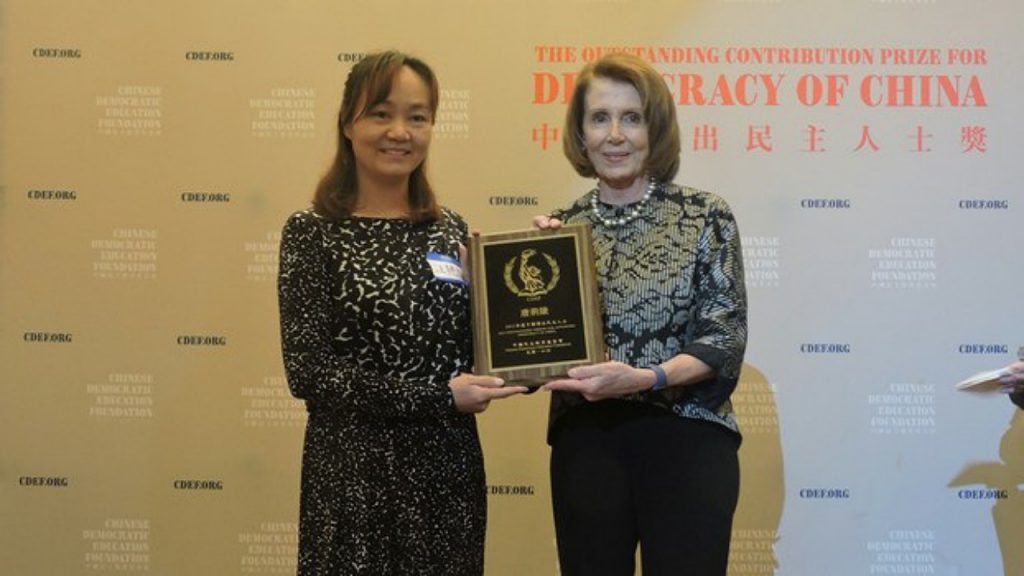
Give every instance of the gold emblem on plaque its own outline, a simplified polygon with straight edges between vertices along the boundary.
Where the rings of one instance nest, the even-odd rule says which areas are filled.
[[[504,279],[506,287],[514,294],[522,298],[541,296],[551,291],[558,283],[560,276],[560,269],[555,258],[545,252],[538,253],[535,249],[526,248],[519,255],[510,259],[504,266]],[[546,261],[550,277],[545,280],[545,271],[538,265],[540,257]]]

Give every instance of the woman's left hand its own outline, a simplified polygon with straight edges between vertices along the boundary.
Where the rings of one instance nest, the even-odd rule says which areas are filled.
[[[569,378],[551,381],[544,385],[542,389],[579,392],[588,402],[620,397],[650,389],[657,379],[653,371],[648,369],[638,369],[617,361],[611,361],[592,365],[573,368],[568,373]]]

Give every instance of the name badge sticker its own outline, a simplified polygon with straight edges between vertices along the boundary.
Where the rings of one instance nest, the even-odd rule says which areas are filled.
[[[428,252],[427,256],[427,260],[433,272],[435,279],[448,282],[452,282],[465,285],[468,284],[464,276],[462,266],[458,260],[446,255],[434,252]]]

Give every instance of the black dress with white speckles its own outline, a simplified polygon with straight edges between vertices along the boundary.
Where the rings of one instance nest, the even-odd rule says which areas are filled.
[[[291,215],[282,232],[278,286],[284,367],[292,394],[305,401],[309,415],[304,445],[301,488],[298,575],[481,575],[483,570],[486,493],[483,462],[474,416],[456,412],[448,383],[453,375],[468,370],[472,363],[468,285],[436,278],[426,256],[431,253],[457,260],[468,233],[463,219],[447,209],[437,221],[415,225],[405,220],[353,218],[334,223],[308,210]]]

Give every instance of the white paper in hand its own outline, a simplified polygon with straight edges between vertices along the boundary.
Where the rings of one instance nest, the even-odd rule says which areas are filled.
[[[1011,372],[1006,368],[987,371],[976,374],[960,382],[956,386],[956,390],[979,393],[1001,393],[1005,392],[1004,387],[1000,379]]]

